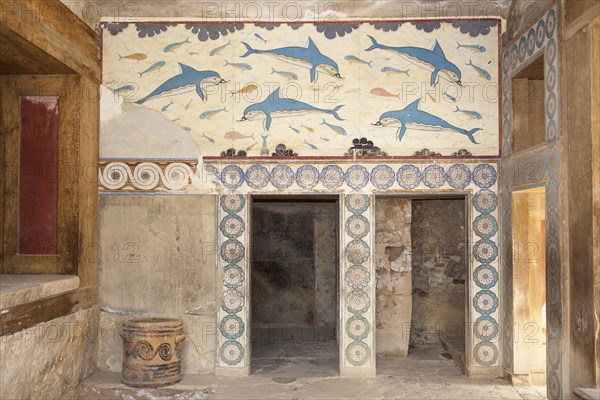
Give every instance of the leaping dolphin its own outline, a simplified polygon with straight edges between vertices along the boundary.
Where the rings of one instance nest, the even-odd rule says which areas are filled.
[[[438,82],[438,73],[444,73],[448,80],[456,83],[462,86],[461,80],[462,74],[459,68],[447,59],[437,39],[433,50],[415,47],[395,47],[379,44],[373,36],[368,35],[373,44],[364,51],[371,51],[375,49],[387,50],[406,58],[410,61],[416,63],[422,67],[429,67],[433,69],[431,76],[430,85],[435,86]]]
[[[202,101],[206,101],[207,97],[206,90],[207,86],[214,86],[227,82],[215,71],[208,70],[200,71],[186,65],[179,63],[181,69],[181,73],[167,80],[146,96],[136,101],[137,104],[142,104],[152,98],[156,98],[175,95],[185,93],[195,89]]]
[[[420,100],[418,99],[401,110],[393,111],[389,111],[382,114],[377,122],[372,125],[379,126],[399,126],[397,133],[398,140],[401,141],[407,129],[407,125],[411,125],[413,129],[429,130],[447,130],[454,131],[466,135],[473,144],[479,144],[474,139],[473,134],[482,128],[476,128],[468,131],[465,129],[459,128],[438,117],[418,109]]]
[[[339,120],[343,119],[336,113],[344,105],[340,105],[331,110],[318,108],[306,103],[292,99],[286,98],[281,98],[279,94],[280,88],[278,87],[263,101],[249,106],[245,109],[244,114],[239,122],[250,120],[254,120],[265,119],[264,126],[265,131],[269,131],[273,118],[295,116],[310,113],[322,113],[329,114]]]
[[[263,50],[253,49],[251,46],[244,42],[241,43],[246,47],[247,51],[242,57],[246,57],[252,54],[264,54],[272,56],[283,61],[310,69],[310,75],[311,83],[316,81],[318,72],[322,72],[328,75],[339,79],[343,79],[340,74],[338,64],[330,58],[322,54],[309,36],[308,44],[306,48],[302,47],[286,47],[268,50]]]

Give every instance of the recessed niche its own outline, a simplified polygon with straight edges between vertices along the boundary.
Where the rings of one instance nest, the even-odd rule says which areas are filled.
[[[544,143],[545,139],[545,106],[544,55],[542,54],[512,78],[512,105],[513,119],[512,138],[513,152],[517,152],[539,144]]]

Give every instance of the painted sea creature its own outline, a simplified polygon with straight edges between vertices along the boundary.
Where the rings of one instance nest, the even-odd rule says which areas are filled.
[[[138,72],[141,78],[144,74],[155,71],[159,70],[167,63],[164,61],[158,61],[145,70],[141,72]]]
[[[342,85],[334,84],[333,82],[329,82],[324,85],[320,85],[317,83],[313,86],[309,88],[311,90],[316,92],[320,91],[324,91],[331,90],[335,92],[340,88],[344,86]]]
[[[123,59],[127,59],[134,60],[137,62],[138,62],[147,58],[147,54],[143,53],[134,53],[124,56],[119,55],[119,60]]]
[[[189,127],[183,127],[182,129],[188,132],[190,132],[192,129]]]
[[[189,52],[189,55],[197,55],[200,53],[196,52]]]
[[[463,113],[468,116],[474,119],[482,119],[482,115],[475,111],[463,110],[456,106],[456,108],[455,112],[459,112]]]
[[[254,138],[254,134],[250,135],[244,135],[236,131],[228,131],[228,132],[224,134],[224,138],[228,140],[241,140],[250,138]]]
[[[217,114],[221,112],[227,112],[227,106],[223,107],[225,108],[211,110],[203,112],[199,116],[200,119],[210,119]]]
[[[252,70],[252,66],[246,63],[231,63],[226,60],[224,66],[229,66],[240,69],[241,70]]]
[[[137,88],[133,85],[129,84],[130,85],[125,85],[117,88],[115,89],[111,89],[112,92],[116,94],[120,94],[126,92],[132,91],[136,89]]]
[[[398,94],[394,94],[389,92],[385,89],[381,88],[377,87],[379,88],[375,88],[371,89],[370,93],[374,95],[385,97],[397,97],[400,95]]]
[[[372,125],[385,127],[389,126],[398,127],[397,132],[397,139],[401,141],[409,126],[413,129],[422,130],[441,130],[454,131],[467,136],[472,143],[478,144],[472,135],[482,128],[477,128],[469,130],[463,129],[452,125],[443,119],[423,111],[419,110],[420,99],[417,99],[401,110],[384,112],[380,117],[378,121]]]
[[[315,145],[307,142],[305,138],[304,143],[307,145],[313,150],[318,150],[318,147]]]
[[[193,100],[194,99],[190,99],[188,103],[185,105],[184,109],[187,110],[190,106]]]
[[[436,98],[430,93],[428,93],[429,98],[435,103],[436,102],[437,102]]]
[[[210,86],[216,86],[223,83],[228,83],[215,71],[208,70],[200,71],[186,65],[179,63],[181,69],[181,73],[175,76],[170,78],[160,85],[153,91],[145,97],[137,101],[138,104],[142,104],[150,99],[185,93],[194,90],[203,101],[207,100],[206,88]]]
[[[381,68],[381,72],[383,72],[387,74],[406,74],[407,76],[411,76],[409,74],[410,69],[404,70],[396,69],[398,68],[388,67],[386,67],[388,66]]]
[[[457,49],[464,48],[474,51],[485,52],[486,50],[486,48],[484,46],[480,45],[464,45],[457,42]]]
[[[457,100],[454,96],[447,94],[449,93],[444,92],[443,95],[445,98],[452,102],[457,102]]]
[[[213,49],[209,52],[209,56],[213,56],[218,54],[226,47],[230,45],[231,45],[231,41],[228,41],[227,43],[217,47]]]
[[[320,139],[326,142],[329,142],[330,140],[330,139],[323,137],[320,138]]]
[[[363,64],[367,65],[372,68],[372,65],[371,65],[373,61],[368,62],[357,57],[352,55],[348,55],[343,58],[351,63],[354,63]]]
[[[261,134],[262,141],[262,145],[260,155],[263,156],[267,156],[269,152],[268,150],[267,143],[267,139],[269,136],[268,134],[264,136],[262,135]]]
[[[255,142],[245,148],[246,153],[247,152],[253,149],[258,143],[256,140]]]
[[[254,34],[254,35],[257,39],[261,41],[265,44],[267,44],[267,41],[263,38],[257,33]]]
[[[482,77],[488,80],[491,80],[491,76],[487,71],[482,68],[478,66],[473,64],[471,60],[470,59],[468,64],[465,65],[470,66]]]
[[[186,43],[190,43],[189,38],[186,38],[185,41],[178,42],[172,43],[164,47],[163,51],[166,52],[171,52],[175,51],[178,48]]]
[[[289,128],[293,130],[295,133],[300,134],[300,131],[296,128],[290,125],[289,124]]]
[[[203,132],[202,137],[203,137],[207,139],[210,143],[215,143],[215,140],[212,138],[208,136],[204,133]]]
[[[243,94],[250,93],[258,89],[258,86],[255,84],[249,84],[238,90],[230,92],[233,97],[236,94]]]
[[[300,126],[308,131],[308,132],[313,133],[315,132],[314,128],[301,124]]]
[[[325,119],[324,118],[320,124],[328,127],[334,131],[336,133],[342,135],[347,135],[347,133],[345,129],[343,127],[327,123]]]
[[[450,81],[461,85],[461,80],[462,74],[459,68],[447,59],[438,41],[436,40],[433,50],[415,47],[396,47],[379,44],[373,36],[367,35],[373,44],[364,51],[371,51],[375,49],[387,50],[405,58],[419,66],[433,70],[430,81],[430,86],[434,86],[439,82],[438,75],[443,77]]]
[[[288,79],[292,79],[297,80],[298,78],[299,77],[295,74],[291,72],[283,71],[279,71],[275,70],[272,66],[272,70],[271,74],[277,74],[282,76]]]
[[[322,73],[342,80],[339,70],[338,64],[330,58],[321,53],[311,38],[309,37],[307,48],[294,46],[268,50],[263,50],[253,49],[251,46],[244,42],[241,43],[246,47],[247,51],[242,57],[247,57],[253,54],[263,54],[272,56],[283,61],[304,67],[310,69],[310,78],[311,82],[315,82],[318,77],[318,73]]]
[[[261,102],[250,105],[246,108],[240,121],[255,120],[259,120],[264,119],[264,127],[265,131],[269,131],[273,118],[282,117],[298,116],[310,113],[321,113],[330,114],[339,120],[343,120],[337,113],[344,105],[339,105],[332,109],[321,109],[300,101],[292,99],[280,97],[280,88],[278,87]]]
[[[171,120],[171,122],[176,122],[182,119],[179,117],[176,118]]]
[[[161,108],[161,112],[166,112],[171,105],[173,104],[173,100],[171,100],[170,103],[167,104]]]

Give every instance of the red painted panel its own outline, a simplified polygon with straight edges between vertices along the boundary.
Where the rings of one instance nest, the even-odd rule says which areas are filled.
[[[58,185],[58,138],[59,120],[58,97],[40,97],[28,96],[21,97],[20,112],[20,156],[19,165],[18,250],[19,254],[56,254],[57,245]]]

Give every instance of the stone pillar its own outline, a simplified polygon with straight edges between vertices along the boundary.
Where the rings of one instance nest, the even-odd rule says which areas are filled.
[[[373,259],[373,248],[374,196],[370,194],[349,194],[342,197],[340,204],[341,228],[340,307],[339,337],[340,349],[340,376],[375,376],[376,371],[375,346],[375,273]]]
[[[250,335],[249,318],[250,314],[249,293],[249,240],[250,234],[246,225],[249,220],[249,206],[250,196],[235,194],[219,195],[218,216],[219,225],[218,242],[218,276],[222,282],[216,286],[220,289],[220,299],[217,317],[217,364],[215,368],[215,375],[227,375],[244,376],[250,374]]]

